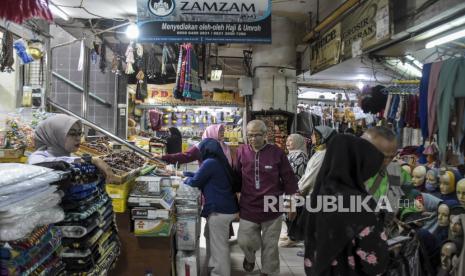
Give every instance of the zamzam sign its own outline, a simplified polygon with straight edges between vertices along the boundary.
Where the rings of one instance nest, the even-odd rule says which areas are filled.
[[[220,1],[206,0],[202,1],[178,0],[138,0],[138,23],[141,31],[140,40],[151,42],[182,42],[205,43],[271,43],[271,0],[252,0]]]
[[[199,2],[195,2],[191,3],[186,1],[181,1],[181,11],[190,12],[190,11],[197,12],[230,12],[247,13],[251,12],[255,13],[256,9],[255,8],[255,4],[249,4],[241,3],[239,4],[234,2],[230,3],[226,2],[215,2],[211,3],[203,2],[204,3]]]

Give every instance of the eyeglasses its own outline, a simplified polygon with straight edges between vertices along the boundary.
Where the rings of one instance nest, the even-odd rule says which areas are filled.
[[[83,133],[82,131],[76,131],[72,130],[68,132],[67,136],[74,137],[82,137]]]
[[[247,134],[247,138],[251,139],[252,138],[256,138],[261,137],[264,135],[262,134]]]

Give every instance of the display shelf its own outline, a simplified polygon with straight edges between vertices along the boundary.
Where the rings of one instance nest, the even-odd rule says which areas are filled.
[[[243,108],[243,106],[235,104],[224,105],[218,104],[201,104],[203,105],[195,104],[185,104],[181,105],[173,104],[165,104],[161,103],[159,104],[141,104],[134,106],[138,109],[147,109],[165,107],[179,107],[184,108],[182,107],[191,108],[239,108]]]

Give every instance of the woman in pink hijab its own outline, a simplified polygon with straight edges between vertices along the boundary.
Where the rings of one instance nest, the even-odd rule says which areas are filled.
[[[180,153],[170,154],[164,155],[160,158],[164,161],[171,164],[176,164],[174,163],[182,164],[189,163],[195,161],[201,162],[201,155],[199,150],[196,146],[189,148],[186,152]],[[202,136],[202,140],[207,138],[211,138],[217,140],[220,144],[226,157],[227,157],[229,164],[232,165],[232,161],[231,154],[229,146],[224,143],[224,124],[215,124],[207,127]]]

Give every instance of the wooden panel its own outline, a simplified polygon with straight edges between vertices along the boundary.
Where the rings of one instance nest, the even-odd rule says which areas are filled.
[[[142,276],[149,272],[150,272],[155,276],[167,276],[171,275],[171,270],[174,253],[174,235],[168,238],[137,237],[132,233],[130,219],[130,215],[127,211],[126,213],[116,214],[116,217],[119,235],[122,245],[121,253],[116,266],[108,275],[123,276],[131,275],[136,276]]]

